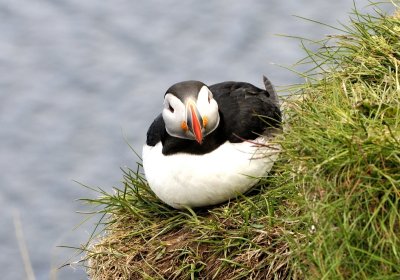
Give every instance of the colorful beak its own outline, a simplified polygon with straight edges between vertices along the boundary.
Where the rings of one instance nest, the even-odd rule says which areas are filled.
[[[186,108],[186,112],[187,124],[189,129],[194,135],[198,143],[201,144],[203,140],[203,135],[202,131],[203,127],[203,120],[199,111],[197,108],[196,104],[192,101],[190,100],[187,104]]]

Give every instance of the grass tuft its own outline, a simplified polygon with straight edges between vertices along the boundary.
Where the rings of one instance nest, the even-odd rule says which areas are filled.
[[[376,7],[376,15],[367,15],[354,10],[350,25],[341,27],[344,33],[313,42],[319,46],[315,52],[303,44],[307,57],[298,63],[311,65],[310,71],[302,74],[307,80],[304,84],[292,88],[292,95],[285,102],[285,131],[277,141],[283,149],[272,173],[248,193],[221,205],[202,209],[175,210],[160,202],[151,191],[139,170],[124,170],[123,188],[115,190],[112,194],[99,190],[100,198],[84,200],[99,207],[94,212],[106,214],[104,233],[98,235],[85,246],[87,271],[91,279],[369,279],[400,279],[400,52],[400,13],[388,17]]]

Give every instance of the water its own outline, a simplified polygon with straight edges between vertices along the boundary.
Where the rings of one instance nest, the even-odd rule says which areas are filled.
[[[290,16],[295,14],[336,25],[338,20],[345,22],[353,2],[347,0],[325,1],[212,1],[114,1],[76,0],[44,1],[0,0],[0,169],[2,173],[0,180],[0,267],[3,279],[26,279],[13,222],[19,215],[36,279],[83,279],[87,276],[79,266],[55,269],[73,255],[73,251],[56,247],[62,245],[77,246],[87,240],[94,222],[87,223],[73,230],[85,217],[74,212],[86,208],[75,199],[96,195],[72,180],[107,189],[120,185],[121,175],[120,167],[126,166],[135,167],[136,158],[125,142],[124,137],[140,153],[147,128],[153,119],[160,111],[164,92],[173,83],[187,79],[197,79],[209,84],[227,80],[240,80],[262,85],[261,74],[265,74],[277,85],[285,85],[301,81],[295,75],[274,64],[290,65],[304,55],[298,46],[300,42],[273,35],[286,34],[317,38],[334,31]],[[357,1],[361,8],[368,1]]]

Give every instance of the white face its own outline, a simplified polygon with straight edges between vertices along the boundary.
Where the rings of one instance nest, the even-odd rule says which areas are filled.
[[[217,128],[219,121],[218,105],[208,87],[203,86],[199,92],[196,100],[189,98],[183,102],[171,93],[166,93],[164,100],[164,108],[162,114],[168,134],[172,136],[185,139],[196,140],[201,144],[202,138],[209,134]],[[194,124],[198,119],[199,127]]]

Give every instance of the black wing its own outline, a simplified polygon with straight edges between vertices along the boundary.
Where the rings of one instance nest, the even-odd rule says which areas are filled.
[[[241,142],[245,139],[250,140],[254,139],[265,132],[269,128],[279,128],[281,121],[281,113],[277,102],[276,95],[271,85],[269,89],[271,92],[258,88],[248,83],[240,82],[223,82],[209,87],[213,94],[219,106],[221,120],[223,124],[224,135],[227,135],[227,139],[231,142]]]
[[[165,124],[161,114],[159,114],[148,129],[147,134],[146,144],[150,146],[155,146],[164,137],[165,131]]]

